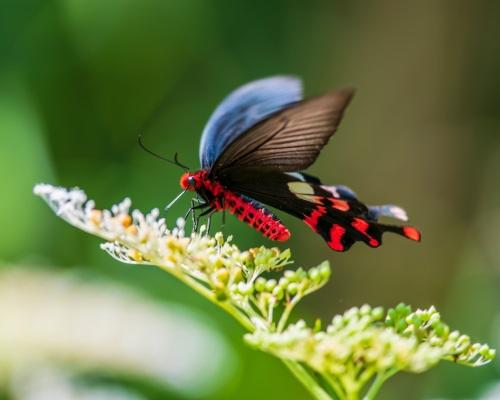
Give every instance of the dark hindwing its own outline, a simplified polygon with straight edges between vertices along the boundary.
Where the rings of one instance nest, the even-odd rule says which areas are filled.
[[[302,220],[314,231],[321,235],[331,249],[338,251],[346,251],[357,241],[363,242],[371,247],[381,246],[383,233],[389,231],[403,236],[413,240],[420,240],[420,233],[414,228],[410,226],[402,226],[388,225],[377,222],[370,208],[355,198],[352,192],[346,192],[345,196],[340,193],[333,193],[325,186],[312,180],[306,181],[297,179],[296,174],[290,174],[274,172],[259,173],[259,169],[246,169],[227,175],[223,184],[229,188],[270,206],[278,209]]]
[[[342,118],[345,109],[349,103],[354,93],[352,89],[347,88],[329,93],[325,95],[298,102],[283,110],[256,124],[234,140],[222,153],[215,162],[211,170],[211,175],[215,177],[223,176],[229,169],[255,167],[275,171],[287,172],[305,169],[313,163],[322,149],[336,130]]]

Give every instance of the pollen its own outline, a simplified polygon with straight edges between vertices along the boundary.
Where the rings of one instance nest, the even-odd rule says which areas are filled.
[[[94,209],[90,211],[90,213],[89,218],[92,223],[97,226],[98,226],[101,224],[102,218],[102,211],[97,209]]]
[[[118,216],[118,220],[123,227],[127,228],[131,226],[132,222],[132,217],[128,214],[122,214]]]
[[[143,261],[143,259],[142,255],[138,250],[134,249],[130,249],[128,253],[129,257],[134,260],[134,261],[139,262]]]
[[[129,225],[126,230],[128,234],[132,235],[134,236],[138,234],[138,229],[136,225]]]

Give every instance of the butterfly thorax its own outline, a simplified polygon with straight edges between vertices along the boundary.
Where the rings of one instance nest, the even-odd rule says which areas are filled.
[[[211,178],[206,170],[201,170],[193,173],[185,173],[181,178],[180,184],[183,189],[197,192],[200,197],[214,210],[218,211],[222,211],[226,210],[270,239],[274,240],[283,241],[287,240],[290,236],[290,232],[277,217],[261,204],[245,195],[234,192],[224,186],[219,182]]]

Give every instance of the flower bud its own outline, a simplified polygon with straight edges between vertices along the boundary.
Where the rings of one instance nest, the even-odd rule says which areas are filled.
[[[289,285],[288,283],[287,290],[288,294],[292,295],[292,296],[296,295],[298,291],[298,287],[297,283],[293,282],[292,281]]]
[[[287,278],[283,277],[279,279],[279,284],[278,282],[279,287],[283,288],[281,289],[286,289],[287,285],[288,287],[289,281]]]
[[[248,296],[253,294],[254,288],[252,284],[251,283],[239,282],[237,288],[238,286],[238,290],[241,295]]]
[[[361,315],[367,315],[371,314],[371,307],[367,304],[365,304],[361,306],[360,310],[359,310]]]
[[[286,270],[283,275],[284,275],[285,279],[286,278],[291,282],[297,281],[296,280],[297,277],[295,271],[291,270]]]
[[[282,299],[284,295],[284,291],[282,287],[281,286],[277,286],[273,289],[272,294],[277,298],[275,299],[280,300]]]
[[[217,280],[226,285],[229,280],[229,271],[225,268],[221,268],[217,270],[215,274]]]
[[[383,318],[384,314],[384,308],[382,307],[374,307],[376,308],[372,309],[372,316],[374,320],[380,320]]]
[[[262,292],[266,290],[266,283],[267,283],[265,279],[261,277],[259,277],[255,282],[255,290],[258,292]]]
[[[331,271],[330,266],[328,262],[323,262],[319,267],[319,272],[321,276],[324,280],[326,280],[330,277],[331,273]]]
[[[272,292],[277,285],[277,281],[274,279],[269,279],[266,283],[266,288],[265,286],[266,291],[271,292]]]
[[[308,273],[309,276],[312,281],[317,284],[320,283],[321,279],[321,275],[318,269],[316,268],[311,268]]]
[[[224,238],[222,233],[221,232],[217,232],[214,236],[215,239],[218,245],[220,246],[224,244]]]
[[[218,301],[225,301],[229,298],[228,297],[226,290],[226,286],[222,284],[219,282],[217,282],[214,286],[214,290],[215,296]]]
[[[243,272],[241,268],[240,267],[236,267],[232,269],[232,273],[234,282],[240,282],[243,278]]]

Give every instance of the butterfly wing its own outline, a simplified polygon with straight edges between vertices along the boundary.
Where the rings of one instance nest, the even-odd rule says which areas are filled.
[[[352,89],[347,88],[329,93],[325,95],[305,100],[289,106],[259,122],[233,140],[223,151],[212,167],[211,174],[215,177],[223,176],[228,171],[238,168],[258,168],[269,170],[286,172],[297,171],[309,167],[315,160],[324,146],[336,130],[342,118],[345,109],[349,103],[354,93]]]
[[[299,79],[287,76],[276,76],[251,82],[237,89],[224,99],[222,103],[215,110],[204,129],[200,144],[200,161],[202,169],[210,169],[215,161],[232,142],[260,121],[302,99],[302,85]]]
[[[304,221],[311,229],[321,235],[331,249],[338,251],[347,251],[356,241],[361,241],[372,247],[379,247],[382,243],[382,236],[384,232],[392,232],[416,241],[420,241],[420,232],[411,226],[398,226],[379,223],[377,219],[382,215],[387,215],[397,218],[402,217],[400,213],[389,214],[377,213],[377,207],[369,207],[358,200],[350,189],[344,187],[339,193],[332,192],[331,187],[321,185],[319,181],[305,180],[297,180],[297,175],[276,172],[260,173],[258,169],[239,170],[237,174],[227,175],[224,184],[236,191],[263,203],[281,210]],[[396,207],[394,206],[377,206],[380,207]]]

